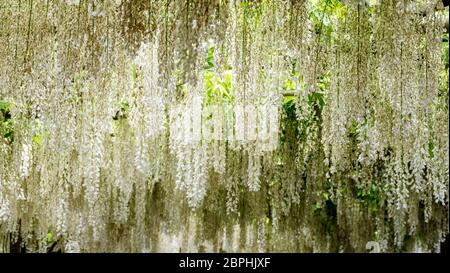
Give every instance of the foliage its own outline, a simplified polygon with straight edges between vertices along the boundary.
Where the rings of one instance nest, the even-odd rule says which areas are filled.
[[[251,1],[23,1],[19,2],[0,0],[2,24],[0,32],[0,236],[11,238],[31,251],[44,252],[61,246],[65,252],[126,251],[241,251],[364,252],[368,243],[380,244],[380,251],[392,252],[413,251],[439,252],[439,242],[448,235],[448,112],[448,38],[440,24],[441,8],[436,1],[350,1],[328,0],[295,1],[273,0]]]

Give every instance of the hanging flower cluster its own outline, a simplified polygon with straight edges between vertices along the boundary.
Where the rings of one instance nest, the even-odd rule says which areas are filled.
[[[0,1],[0,238],[1,251],[10,251],[13,244],[20,244],[29,251],[45,252],[50,244],[61,243],[65,252],[102,251],[248,251],[361,252],[373,247],[379,251],[439,251],[439,244],[448,234],[449,143],[448,110],[448,60],[442,60],[442,38],[444,30],[439,14],[443,4],[435,1],[304,1],[270,0],[103,1],[95,0],[59,1]]]

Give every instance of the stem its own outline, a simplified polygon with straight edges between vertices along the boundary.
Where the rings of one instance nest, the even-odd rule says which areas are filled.
[[[90,65],[94,66],[94,47],[94,43],[95,25],[95,18],[94,16],[90,16],[92,17],[92,23],[90,32],[91,44],[91,58],[92,64]],[[92,5],[92,9],[94,12],[95,8],[95,2],[93,2]]]
[[[427,99],[429,98],[428,91],[428,36],[428,29],[426,29],[425,34],[425,72],[425,95],[427,98]],[[427,117],[427,119],[429,119],[428,114],[428,107],[425,107],[425,114]]]
[[[17,53],[18,43],[19,29],[20,14],[21,4],[21,0],[19,0],[18,9],[17,21],[16,28],[15,46],[14,57],[14,73],[15,75],[17,64]]]
[[[78,6],[77,22],[77,37],[79,40],[80,32],[80,20],[81,12],[82,0],[80,0],[80,2]]]
[[[185,47],[186,45],[185,52],[186,56],[185,57],[186,59],[183,66],[184,66],[183,77],[183,82],[185,82],[187,81],[186,76],[189,70],[189,63],[190,57],[189,59],[190,52],[189,47],[190,41],[189,43],[190,37],[189,17],[190,1],[188,0],[186,0],[186,41]]]
[[[106,61],[108,65],[109,63],[109,15],[107,12],[106,17]]]
[[[403,62],[402,64],[403,56],[403,41],[401,41],[400,46],[400,65],[401,63],[400,70],[400,100],[401,98],[400,105],[400,135],[401,151],[401,155],[403,159]],[[402,163],[403,165],[403,161],[402,159]]]
[[[340,102],[340,55],[339,53],[341,52],[336,49],[336,61],[338,66],[337,69],[337,108],[339,108]]]
[[[242,43],[242,57],[244,65],[247,69],[247,63],[245,57],[246,40],[247,28],[247,20],[246,16],[247,6],[245,3],[244,7],[243,20]],[[246,79],[244,79],[243,88],[243,99],[245,102],[246,94]],[[244,77],[246,78],[245,75]],[[245,70],[247,70],[246,68]]]
[[[293,1],[295,0],[291,0],[290,2],[290,6],[289,10],[290,14],[289,23],[290,27],[289,28],[289,40],[293,39],[292,38],[293,18]]]
[[[190,1],[188,0],[186,0],[186,27],[187,43],[189,40],[189,15]]]
[[[318,40],[318,45],[316,48],[316,52],[314,68],[314,76],[316,80],[317,76],[316,78],[317,73],[317,66],[319,54],[321,50],[320,41],[323,27],[325,15],[326,10],[329,4],[329,0],[327,0],[323,10],[322,13],[321,21],[319,29]]]
[[[147,27],[149,32],[150,32],[151,20],[151,9],[152,5],[151,4],[151,0],[148,0],[148,14]]]
[[[357,18],[357,94],[360,94],[360,64],[361,60],[360,51],[360,5],[358,2],[358,6],[357,13],[358,11]]]
[[[28,25],[27,34],[26,47],[24,59],[24,63],[28,62],[27,61],[28,52],[29,48],[29,43],[31,27],[31,22],[33,7],[33,0],[30,0],[30,7],[29,12]]]
[[[4,36],[3,35],[4,22],[3,13],[3,5],[0,5],[0,15],[1,13],[0,22],[0,37]],[[1,225],[0,227],[1,229]]]
[[[164,24],[165,34],[164,32],[165,38],[165,45],[164,58],[164,62],[167,62],[168,44],[168,16],[169,0],[166,0],[166,4],[164,18]],[[166,74],[166,87],[168,84],[168,78]],[[166,73],[168,73],[167,70]]]

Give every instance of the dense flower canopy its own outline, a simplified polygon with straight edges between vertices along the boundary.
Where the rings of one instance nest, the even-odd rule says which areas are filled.
[[[449,143],[448,39],[441,15],[449,12],[440,1],[428,0],[377,1],[211,0],[118,0],[112,1],[90,0],[0,0],[0,251],[11,251],[16,243],[28,251],[45,252],[49,244],[60,243],[64,252],[127,251],[265,251],[338,252],[367,251],[366,246],[377,245],[377,251],[437,251],[448,233]]]

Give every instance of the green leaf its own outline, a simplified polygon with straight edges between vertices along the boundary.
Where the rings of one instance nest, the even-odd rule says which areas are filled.
[[[10,112],[12,107],[12,103],[5,101],[1,101],[0,99],[0,111],[4,112],[2,113]]]
[[[37,145],[41,146],[42,144],[42,135],[34,135],[32,138],[32,142]]]
[[[135,64],[133,62],[132,67],[132,77],[133,83],[135,83],[137,78],[137,69]]]
[[[428,146],[428,150],[430,159],[432,159],[434,156],[434,151],[433,153],[434,149],[434,144],[433,142],[429,142]]]
[[[47,235],[47,244],[49,244],[53,243],[53,235],[51,231],[49,231]]]

